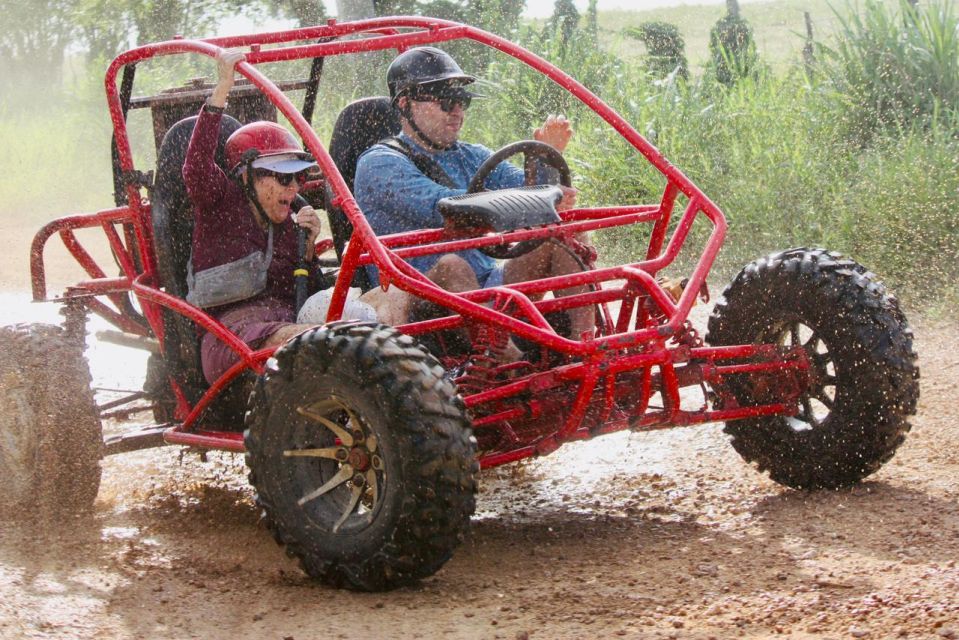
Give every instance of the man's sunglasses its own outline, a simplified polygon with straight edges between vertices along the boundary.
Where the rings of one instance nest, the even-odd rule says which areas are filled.
[[[437,102],[444,113],[449,113],[454,109],[456,105],[461,105],[464,110],[469,108],[472,100],[472,96],[468,94],[448,95],[438,95],[426,93],[420,93],[413,95],[412,100],[420,102]]]
[[[291,185],[294,180],[301,186],[307,182],[308,178],[307,173],[302,171],[297,173],[280,173],[265,169],[255,169],[254,173],[256,177],[260,178],[265,177],[272,177],[282,186],[286,187]]]

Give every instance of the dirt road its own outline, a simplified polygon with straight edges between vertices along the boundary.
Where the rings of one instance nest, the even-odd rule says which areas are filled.
[[[959,328],[924,322],[915,327],[922,371],[922,400],[912,433],[893,460],[860,487],[837,492],[803,493],[781,488],[746,466],[729,446],[718,425],[646,434],[620,434],[561,449],[548,458],[485,473],[471,536],[439,574],[415,587],[381,595],[330,590],[310,582],[259,525],[241,457],[211,455],[208,462],[170,448],[114,457],[104,462],[104,480],[92,520],[70,523],[67,534],[28,534],[5,525],[0,533],[0,638],[277,638],[546,638],[959,638],[959,384]]]

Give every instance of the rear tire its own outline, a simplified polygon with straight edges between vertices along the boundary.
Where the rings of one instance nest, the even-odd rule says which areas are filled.
[[[61,327],[36,324],[0,328],[0,386],[0,477],[3,481],[0,491],[0,506],[5,516],[17,520],[57,518],[79,514],[90,510],[98,491],[101,475],[100,461],[103,449],[101,426],[94,400],[88,366],[83,355],[83,344],[68,338]]]
[[[915,413],[919,395],[918,372],[911,331],[896,300],[888,294],[875,275],[853,261],[818,249],[794,249],[767,256],[748,265],[726,289],[710,317],[707,341],[714,346],[769,343],[791,346],[801,345],[807,350],[811,366],[811,381],[795,417],[770,416],[726,423],[725,431],[732,436],[732,445],[747,461],[754,462],[775,481],[794,488],[835,488],[859,482],[891,458],[909,430],[908,416]],[[751,383],[750,375],[732,377],[720,391],[730,392],[740,406],[773,401]]]
[[[341,322],[307,331],[278,350],[273,364],[254,391],[246,436],[250,477],[270,530],[308,574],[326,584],[376,592],[408,584],[437,572],[463,538],[473,511],[478,469],[475,445],[465,407],[437,361],[410,337],[375,323]]]

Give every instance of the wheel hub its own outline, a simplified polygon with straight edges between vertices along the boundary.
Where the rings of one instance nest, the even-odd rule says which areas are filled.
[[[370,465],[370,456],[368,451],[363,447],[354,447],[350,452],[348,459],[349,464],[357,471],[366,471]]]

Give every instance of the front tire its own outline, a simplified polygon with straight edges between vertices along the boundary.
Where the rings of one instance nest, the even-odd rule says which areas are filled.
[[[274,363],[254,390],[246,437],[251,480],[271,531],[309,575],[327,584],[371,591],[395,588],[433,574],[447,561],[467,530],[474,507],[478,462],[466,409],[453,384],[444,378],[441,365],[409,336],[375,323],[341,322],[306,331],[277,351]]]
[[[97,494],[101,477],[102,432],[82,343],[68,337],[60,326],[35,324],[0,327],[0,386],[2,390],[0,397],[0,508],[6,517],[16,520],[58,519],[90,511]]]
[[[725,290],[709,320],[708,342],[715,346],[756,343],[804,347],[810,363],[810,381],[794,417],[772,416],[728,422],[725,427],[735,449],[749,462],[754,462],[775,481],[794,488],[835,488],[859,482],[891,458],[909,430],[908,416],[915,412],[919,394],[918,373],[911,331],[897,303],[870,271],[838,254],[816,249],[793,249],[765,257],[748,265]],[[741,407],[771,401],[769,389],[761,389],[746,375],[731,378],[720,391],[731,394]]]

